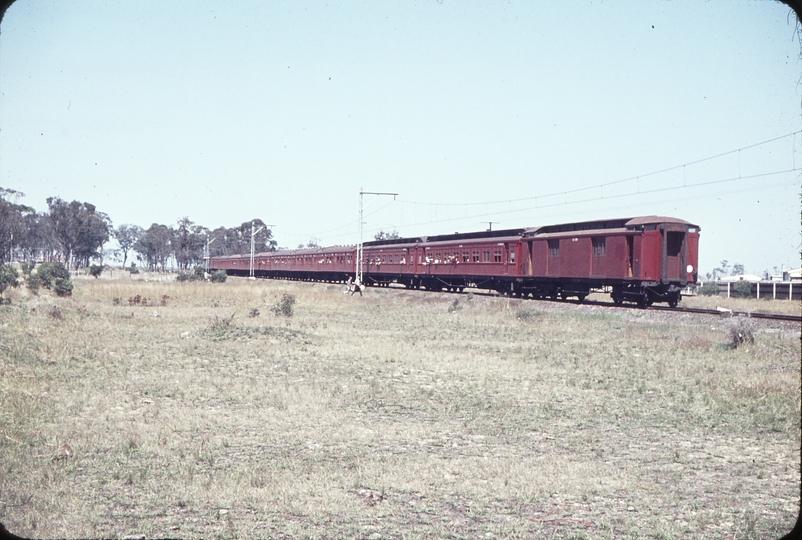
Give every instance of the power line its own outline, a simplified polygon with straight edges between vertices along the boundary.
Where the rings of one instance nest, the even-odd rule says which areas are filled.
[[[400,204],[427,206],[460,207],[500,204],[506,204],[566,195],[595,189],[599,189],[623,183],[641,179],[709,161],[767,144],[790,137],[794,137],[802,132],[801,130],[791,133],[715,155],[655,171],[613,181],[571,190],[556,192],[549,194],[513,199],[468,203],[438,203],[407,201],[400,200]],[[794,161],[792,170],[796,170]]]
[[[510,205],[509,210],[488,211],[464,215],[456,218],[436,219],[400,225],[406,227],[428,224],[452,222],[461,220],[506,215],[539,209],[589,202],[603,199],[607,200],[617,198],[691,188],[801,171],[795,162],[795,146],[793,150],[792,168],[787,170],[743,176],[739,173],[737,177],[687,184],[685,172],[686,167],[702,163],[737,153],[751,149],[791,137],[795,145],[797,135],[802,133],[801,130],[711,156],[662,169],[613,181],[580,188],[547,194],[513,199],[467,203],[439,203],[393,200],[370,213],[365,218],[379,213],[392,204],[415,206],[444,207],[458,207],[465,208],[479,206]],[[640,180],[679,169],[683,168],[683,185],[644,190],[640,190]],[[604,196],[604,188],[633,181],[637,183],[635,191]],[[352,233],[344,233],[333,236],[329,233],[335,232],[358,225],[358,221],[350,221],[343,225],[317,233],[311,233],[311,236],[328,236],[333,239],[348,236]],[[599,190],[600,196],[590,197],[569,201],[567,196],[591,190]],[[538,204],[539,201],[555,197],[562,197],[563,201],[546,204]],[[534,201],[535,205],[512,209],[511,204]],[[299,234],[291,235],[296,237],[307,236]]]

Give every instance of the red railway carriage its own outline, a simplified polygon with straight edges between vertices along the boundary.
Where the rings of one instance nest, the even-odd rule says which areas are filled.
[[[363,280],[365,285],[387,286],[391,283],[437,291],[461,291],[466,287],[488,289],[520,297],[583,298],[592,291],[609,291],[616,304],[626,301],[647,305],[657,301],[677,305],[683,288],[697,279],[699,227],[683,220],[667,217],[647,216],[641,217],[571,223],[524,229],[512,229],[366,242],[363,249]],[[261,253],[254,257],[254,274],[259,277],[342,282],[356,277],[356,248],[352,246],[333,247]],[[250,257],[243,255],[211,258],[210,268],[224,270],[233,275],[249,275]]]
[[[681,290],[689,283],[695,283],[697,275],[699,228],[691,223],[674,218],[656,216],[576,223],[543,227],[527,230],[525,237],[526,256],[525,274],[532,277],[533,293],[537,296],[576,296],[582,299],[593,288],[611,288],[613,300],[619,303],[625,300],[646,304],[662,300],[674,306],[679,301]]]

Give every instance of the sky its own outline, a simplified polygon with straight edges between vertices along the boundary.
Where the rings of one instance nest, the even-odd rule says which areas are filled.
[[[17,0],[0,23],[0,186],[24,192],[19,202],[44,212],[48,197],[91,202],[115,224],[174,224],[183,217],[212,229],[258,218],[270,225],[280,246],[295,247],[315,239],[323,246],[357,243],[360,191],[398,193],[394,196],[363,195],[365,241],[381,230],[416,236],[647,215],[675,216],[701,226],[700,272],[710,272],[723,260],[744,264],[748,273],[800,266],[800,169],[802,165],[802,60],[796,16],[785,4],[770,1],[572,2],[426,0],[389,2],[352,1],[121,2]]]

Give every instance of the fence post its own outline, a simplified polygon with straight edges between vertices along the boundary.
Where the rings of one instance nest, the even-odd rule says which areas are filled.
[[[757,282],[757,291],[756,298],[759,299],[760,299],[760,282]]]
[[[777,281],[773,282],[773,299],[776,299],[776,282]]]
[[[730,289],[731,283],[729,282],[727,282],[727,298],[730,298]]]
[[[792,293],[793,283],[789,281],[789,300],[792,300]]]

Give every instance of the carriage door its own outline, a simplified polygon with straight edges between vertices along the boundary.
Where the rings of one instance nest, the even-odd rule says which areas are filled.
[[[683,246],[685,242],[685,232],[666,231],[665,242],[664,275],[664,279],[669,281],[684,280],[685,276],[683,250]]]
[[[526,259],[526,267],[524,270],[525,274],[530,276],[533,275],[533,241],[528,241],[528,255]]]

